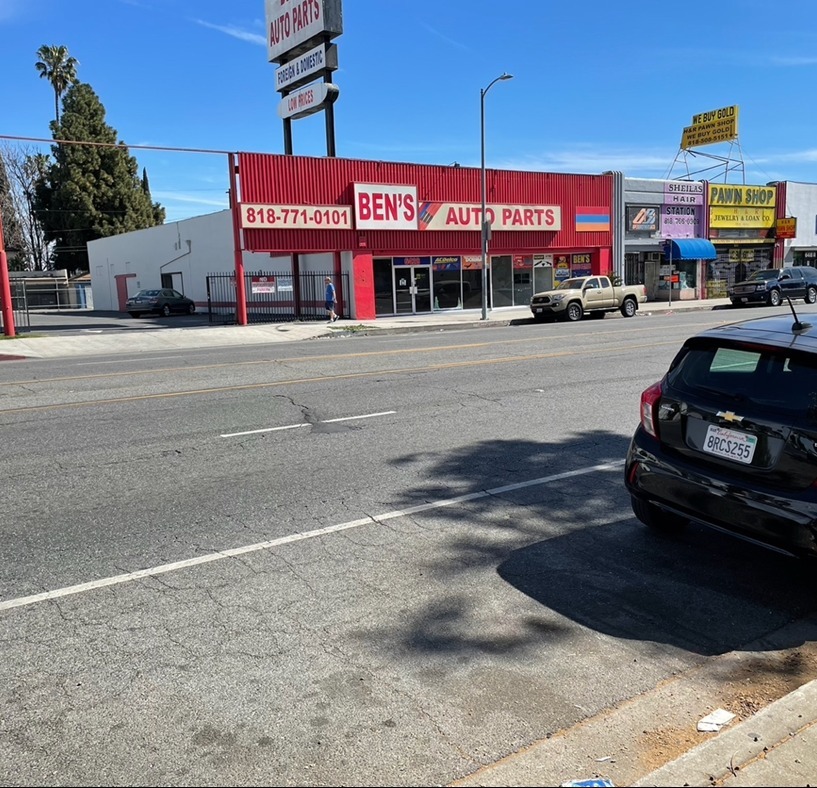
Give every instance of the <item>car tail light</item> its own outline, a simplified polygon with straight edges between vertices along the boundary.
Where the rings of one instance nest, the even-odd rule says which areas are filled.
[[[641,393],[640,412],[641,423],[645,431],[654,437],[658,438],[658,428],[656,407],[662,393],[661,384],[657,382]]]

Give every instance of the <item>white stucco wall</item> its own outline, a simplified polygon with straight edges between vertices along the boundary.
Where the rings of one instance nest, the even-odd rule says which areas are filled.
[[[162,274],[173,274],[173,286],[195,301],[200,310],[207,307],[206,278],[208,274],[233,272],[235,267],[232,224],[230,210],[218,212],[93,241],[88,244],[89,260],[94,308],[103,311],[118,311],[119,306],[115,276],[123,274],[135,274],[127,279],[128,295],[144,288],[157,288],[162,286]],[[244,252],[243,261],[246,272],[261,271],[288,274],[291,270],[291,256],[272,257],[268,254]],[[333,271],[333,254],[301,255],[300,267],[303,272]],[[345,255],[345,271],[349,271],[350,255]]]
[[[804,250],[817,250],[817,184],[786,181],[786,216],[797,218],[796,238],[784,240],[784,262],[790,264],[794,261],[793,249]]]

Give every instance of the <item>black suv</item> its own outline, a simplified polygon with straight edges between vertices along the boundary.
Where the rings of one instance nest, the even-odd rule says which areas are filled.
[[[815,324],[801,322],[787,313],[710,328],[686,340],[662,379],[641,393],[640,424],[633,435],[626,459],[625,481],[636,517],[646,525],[661,530],[678,530],[692,520],[743,536],[791,554],[817,556],[817,314],[809,315]]]
[[[817,302],[817,268],[806,266],[792,266],[779,269],[768,269],[756,271],[745,280],[736,283],[730,287],[728,293],[733,305],[738,306],[751,303],[762,303],[777,307],[785,297],[802,299],[809,304]]]

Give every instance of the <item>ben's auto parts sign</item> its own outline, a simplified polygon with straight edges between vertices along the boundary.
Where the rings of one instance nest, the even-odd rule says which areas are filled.
[[[717,228],[772,228],[775,224],[777,187],[769,186],[760,186],[721,184],[709,184],[710,226]]]
[[[260,205],[242,204],[240,208],[242,229],[314,229],[399,230],[422,231],[446,230],[479,231],[482,223],[482,208],[480,204],[418,201],[416,186],[355,183],[354,188],[354,206],[329,205],[317,206],[293,205]],[[555,205],[490,204],[486,206],[485,215],[493,230],[542,231],[558,231],[562,229],[561,206]]]

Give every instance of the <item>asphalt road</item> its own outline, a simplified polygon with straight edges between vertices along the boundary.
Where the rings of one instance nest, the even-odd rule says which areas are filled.
[[[713,312],[637,320],[334,339],[275,346],[0,364],[0,480],[0,785],[447,785],[538,742],[677,681],[745,657],[803,682],[816,670],[801,627],[815,615],[812,573],[789,558],[695,527],[679,540],[659,539],[634,521],[622,484],[622,459],[638,417],[639,392],[660,377],[685,335],[724,318]],[[589,753],[561,767],[560,779],[583,778]],[[628,776],[649,770],[649,753],[631,751]],[[798,665],[774,663],[771,653],[799,653]]]

